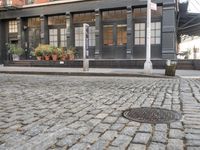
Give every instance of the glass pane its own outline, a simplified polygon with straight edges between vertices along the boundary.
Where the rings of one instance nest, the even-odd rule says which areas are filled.
[[[40,27],[41,21],[40,23],[40,18],[38,17],[36,18],[28,18],[28,27]]]
[[[111,25],[107,25],[109,26],[104,26],[103,29],[103,35],[104,41],[104,45],[113,45],[113,26]]]
[[[14,33],[18,32],[18,30],[17,21],[13,20],[15,21],[9,21],[9,33]]]
[[[141,30],[145,30],[145,23],[141,23],[140,26],[140,28]]]
[[[127,15],[126,10],[110,10],[108,11],[103,11],[102,16],[103,16],[103,20],[126,20],[127,19]]]
[[[155,44],[155,38],[153,36],[151,39],[151,44]]]
[[[156,38],[156,44],[160,44],[160,38]]]
[[[117,25],[117,45],[126,45],[127,43],[127,26],[125,25]]]
[[[140,28],[140,24],[135,24],[135,30],[139,30]]]
[[[133,11],[133,15],[135,18],[140,17],[146,17],[147,11],[147,9],[145,8],[135,8]]]
[[[156,29],[161,29],[161,22],[156,22]]]
[[[155,32],[154,31],[156,30],[151,30],[151,37],[155,37]]]
[[[140,44],[143,45],[145,44],[145,38],[140,38]]]
[[[83,27],[75,27],[75,45],[76,47],[83,46]]]
[[[73,22],[76,23],[90,22],[94,22],[95,20],[95,12],[87,12],[89,13],[84,13],[74,14],[73,17]]]
[[[139,31],[135,31],[135,37],[140,37],[140,33],[139,35],[140,32]]]
[[[48,25],[66,25],[66,19],[65,15],[61,15],[59,16],[52,16],[48,17]]]
[[[56,46],[57,48],[58,44],[58,39],[57,35],[58,37],[57,33],[57,29],[49,29],[49,44],[53,46]]]
[[[135,38],[135,45],[139,45],[140,43],[140,39],[139,38]]]
[[[140,37],[145,37],[145,31],[140,31]]]
[[[156,37],[160,37],[161,35],[161,31],[160,30],[156,30]]]
[[[151,29],[155,29],[156,27],[156,23],[151,23]]]

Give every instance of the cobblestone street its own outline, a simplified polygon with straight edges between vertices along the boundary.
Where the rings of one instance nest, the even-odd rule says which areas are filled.
[[[112,150],[121,150],[125,149],[132,150],[200,150],[200,79],[185,79],[177,78],[171,79],[151,78],[89,77],[54,76],[32,75],[14,75],[0,74],[0,150],[44,150],[46,149],[51,150],[55,149],[62,150],[66,149],[75,150],[80,150],[84,149],[93,150],[101,150],[105,149]],[[179,111],[183,116],[182,120],[169,124],[160,124],[154,125],[130,121],[122,117],[122,111],[133,107],[158,107]]]

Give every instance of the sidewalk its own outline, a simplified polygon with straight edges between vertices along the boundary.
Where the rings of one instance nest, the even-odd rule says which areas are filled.
[[[106,68],[90,68],[89,71],[83,71],[83,68],[62,68],[42,67],[7,67],[1,66],[0,69],[0,73],[19,74],[31,74],[50,75],[59,75],[78,76],[113,76],[132,77],[150,77],[154,78],[155,77],[168,78],[168,76],[165,76],[165,70],[163,69],[154,69],[152,74],[150,75],[145,74],[143,70],[144,69],[126,69]],[[200,70],[178,70],[176,71],[176,75],[177,77],[188,78],[200,78]]]

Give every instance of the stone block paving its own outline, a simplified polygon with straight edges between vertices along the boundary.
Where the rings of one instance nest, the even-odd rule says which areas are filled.
[[[63,150],[67,149],[74,150],[122,150],[124,149],[131,150],[200,150],[200,79],[177,79],[141,78],[99,77],[82,77],[54,76],[14,75],[0,74],[0,150]],[[156,125],[131,121],[122,117],[122,111],[126,109],[137,107],[154,107],[165,108],[178,111],[183,115],[182,120],[168,124],[156,124]]]

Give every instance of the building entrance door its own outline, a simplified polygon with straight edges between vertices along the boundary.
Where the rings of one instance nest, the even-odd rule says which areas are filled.
[[[102,54],[103,58],[108,59],[124,59],[126,58],[126,54],[127,36],[127,25],[125,24],[119,24],[115,23],[113,24],[103,25],[103,49]]]

